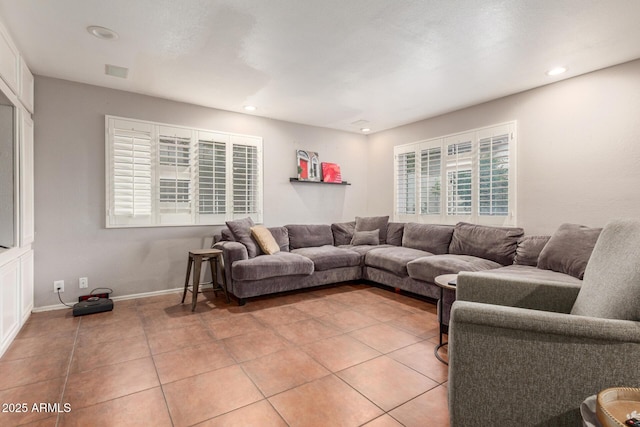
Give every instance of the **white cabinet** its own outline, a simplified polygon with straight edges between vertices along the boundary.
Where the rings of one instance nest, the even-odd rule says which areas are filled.
[[[30,315],[34,305],[34,251],[30,250],[20,258],[20,286],[21,290],[20,301],[20,310],[21,324],[24,324]]]
[[[19,53],[8,33],[0,22],[0,76],[15,94],[19,93],[19,66],[20,60]]]
[[[20,140],[20,225],[20,246],[30,245],[34,240],[34,126],[31,117],[23,111],[21,111]]]
[[[2,352],[6,349],[17,333],[21,324],[20,313],[20,260],[16,259],[0,267],[0,337],[2,345]]]

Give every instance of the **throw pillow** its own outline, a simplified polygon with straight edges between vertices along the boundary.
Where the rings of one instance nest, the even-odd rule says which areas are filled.
[[[540,253],[543,249],[549,240],[551,236],[524,236],[519,240],[514,261],[515,265],[537,266]]]
[[[356,231],[354,234],[350,244],[355,246],[358,245],[379,245],[379,229],[370,231]]]
[[[386,244],[387,234],[387,228],[388,224],[389,216],[381,216],[379,217],[356,217],[355,231],[372,231],[378,229],[379,231],[379,244]]]
[[[640,321],[640,285],[640,223],[637,219],[614,220],[605,226],[596,243],[586,269],[583,282],[570,314],[594,317],[635,321]]]
[[[251,235],[251,230],[249,229],[255,225],[253,220],[249,217],[243,219],[231,221],[227,221],[226,224],[233,236],[236,242],[242,243],[247,249],[249,259],[250,258],[254,258],[261,253],[260,249],[258,245]]]
[[[260,247],[265,254],[270,255],[274,254],[280,251],[280,247],[276,241],[272,234],[266,227],[259,225],[250,228],[252,236],[257,242]]]
[[[552,236],[541,252],[538,261],[538,268],[550,270],[570,275],[579,279],[583,279],[586,267],[594,247],[602,229],[600,228],[591,228],[575,224],[562,224]]]
[[[334,242],[334,246],[347,245],[351,243],[355,229],[355,222],[349,222],[347,223],[335,223],[331,225],[331,229],[333,234]]]
[[[389,222],[388,225],[387,230],[386,243],[390,245],[398,246],[402,246],[403,234],[405,223]]]

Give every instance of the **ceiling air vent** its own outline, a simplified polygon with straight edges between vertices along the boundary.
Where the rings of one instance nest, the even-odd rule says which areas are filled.
[[[105,74],[112,76],[126,79],[128,74],[128,68],[112,65],[106,64],[105,67]]]

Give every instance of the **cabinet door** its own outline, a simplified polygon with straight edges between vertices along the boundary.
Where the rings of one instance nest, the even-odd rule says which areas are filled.
[[[33,122],[29,115],[25,111],[21,111],[20,153],[20,190],[21,201],[20,206],[21,234],[20,245],[23,246],[30,244],[34,241],[34,129]]]
[[[0,354],[6,349],[17,332],[19,328],[19,260],[16,259],[4,265],[0,269],[0,335],[1,343]]]
[[[34,302],[33,303],[34,289],[34,251],[30,250],[20,258],[20,279],[21,295],[20,306],[21,324],[24,324],[29,317],[33,308]]]

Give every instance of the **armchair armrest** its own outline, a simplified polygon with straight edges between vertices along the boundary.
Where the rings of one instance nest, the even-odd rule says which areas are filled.
[[[514,425],[531,426],[536,425],[573,426],[581,424],[579,405],[585,398],[609,387],[621,386],[640,387],[640,322],[594,318],[472,302],[458,301],[453,305],[449,343],[449,406],[452,426],[465,425],[471,418],[476,425]]]
[[[246,247],[242,244],[238,242],[226,241],[219,241],[213,245],[213,248],[223,250],[223,273],[225,276],[225,281],[228,292],[233,293],[232,266],[235,261],[248,259],[248,252]]]
[[[551,312],[567,313],[571,311],[580,289],[581,284],[568,283],[544,280],[535,280],[513,276],[501,276],[487,272],[462,272],[458,275],[456,294],[456,301],[470,301],[491,304],[540,310]]]

